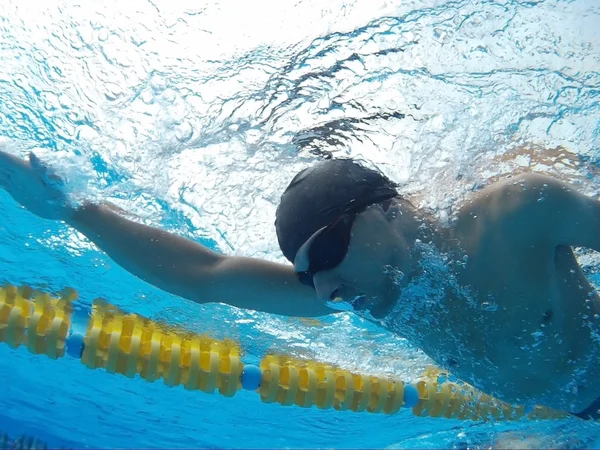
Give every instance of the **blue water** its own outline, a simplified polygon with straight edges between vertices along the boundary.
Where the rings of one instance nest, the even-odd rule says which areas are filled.
[[[596,0],[553,1],[333,0],[210,2],[151,0],[87,2],[49,0],[43,4],[4,0],[0,4],[0,136],[17,143],[13,151],[23,154],[33,149],[68,179],[68,188],[75,197],[112,201],[147,222],[195,239],[223,253],[254,256],[281,261],[272,224],[278,197],[296,171],[327,153],[367,158],[403,185],[403,190],[444,218],[454,203],[489,179],[518,169],[542,170],[577,184],[584,193],[598,194],[600,142],[600,5]],[[408,410],[391,417],[261,404],[254,393],[240,392],[233,400],[89,370],[72,358],[53,361],[0,345],[0,433],[32,435],[56,447],[358,447],[421,448],[548,447],[567,448],[600,446],[598,425],[574,420],[503,425],[414,418]],[[431,361],[405,341],[346,315],[316,323],[240,311],[221,305],[198,305],[170,296],[132,277],[68,227],[31,216],[0,191],[0,280],[55,291],[69,285],[79,290],[83,316],[95,297],[104,297],[126,310],[185,326],[191,330],[239,340],[251,361],[271,351],[318,359],[367,373],[392,374],[413,381]],[[580,261],[594,283],[600,281],[600,261],[594,253],[578,252]]]

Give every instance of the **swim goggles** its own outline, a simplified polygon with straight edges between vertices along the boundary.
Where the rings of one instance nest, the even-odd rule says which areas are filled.
[[[352,206],[345,206],[338,217],[328,225],[316,231],[300,248],[296,254],[294,261],[295,271],[301,283],[314,288],[314,275],[320,271],[332,269],[340,264],[347,254],[350,242],[352,227],[357,216],[370,206],[384,201],[392,199],[399,194],[394,190],[385,189],[381,191],[375,190],[361,200],[354,201]]]
[[[318,272],[331,269],[339,265],[343,260],[347,254],[350,242],[352,227],[357,216],[366,209],[366,206],[353,211],[344,213],[330,224],[320,229],[311,236],[301,247],[298,251],[294,261],[294,265],[299,281],[303,284],[314,288],[313,276]]]

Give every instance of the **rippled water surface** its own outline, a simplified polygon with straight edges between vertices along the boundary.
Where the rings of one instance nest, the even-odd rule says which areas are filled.
[[[541,170],[575,183],[587,194],[598,193],[600,142],[600,5],[597,0],[402,1],[276,0],[205,2],[181,0],[74,2],[0,1],[0,137],[14,140],[17,153],[34,149],[68,179],[73,197],[109,200],[150,223],[193,238],[223,253],[282,260],[272,223],[279,196],[296,171],[329,154],[359,157],[379,166],[422,206],[432,208],[442,220],[452,213],[452,205],[486,182],[514,170]],[[232,400],[90,371],[73,360],[50,361],[1,345],[0,431],[38,436],[52,445],[103,447],[318,447],[467,448],[490,446],[570,447],[593,446],[599,430],[593,423],[477,424],[414,418],[407,410],[393,417],[320,411],[260,404],[253,393],[241,393]],[[251,359],[272,350],[316,358],[373,373],[394,374],[410,380],[419,376],[429,360],[405,342],[347,315],[311,323],[241,311],[221,305],[197,305],[165,294],[130,276],[68,227],[32,217],[0,191],[2,280],[57,290],[68,284],[79,289],[84,312],[96,296],[104,296],[124,309],[240,341]],[[592,280],[597,282],[600,264],[595,255],[580,252],[579,257]]]

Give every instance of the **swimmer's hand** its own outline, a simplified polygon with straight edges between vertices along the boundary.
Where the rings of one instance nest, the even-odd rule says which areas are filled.
[[[50,168],[46,165],[34,154],[30,152],[28,161],[5,152],[0,142],[0,186],[6,190],[15,200],[28,210],[39,217],[51,220],[67,220],[71,215],[73,210],[69,205],[68,199],[63,190],[64,184],[63,180],[54,174]]]

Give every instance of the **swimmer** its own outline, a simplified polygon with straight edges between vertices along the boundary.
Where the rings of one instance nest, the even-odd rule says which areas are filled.
[[[600,370],[598,334],[599,298],[578,264],[571,247],[586,247],[600,252],[600,203],[577,192],[574,188],[546,175],[522,174],[489,185],[458,208],[454,219],[445,225],[411,203],[385,175],[349,159],[324,160],[298,173],[283,193],[276,213],[275,226],[281,250],[291,264],[282,264],[246,257],[224,256],[183,237],[131,221],[110,205],[89,203],[73,206],[50,171],[33,153],[27,161],[2,151],[0,155],[0,184],[21,205],[41,218],[63,221],[80,232],[126,270],[165,291],[199,303],[210,301],[284,316],[315,317],[348,309],[412,341],[442,367],[483,391],[510,403],[543,405],[588,419],[600,417],[600,385],[595,379]],[[442,256],[444,273],[453,280],[429,309],[421,306],[431,303],[431,291],[419,288],[430,275],[424,260],[429,251]]]

